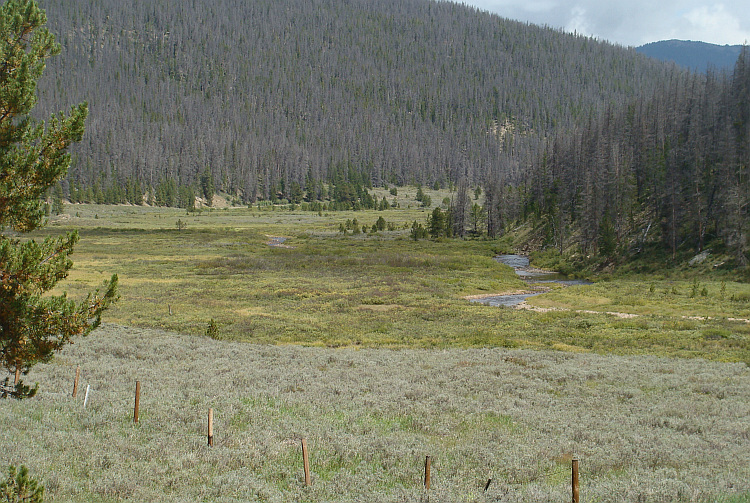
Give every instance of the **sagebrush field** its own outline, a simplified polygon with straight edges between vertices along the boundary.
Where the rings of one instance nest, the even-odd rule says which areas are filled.
[[[421,481],[425,454],[434,459],[430,501],[569,501],[570,460],[580,457],[582,501],[636,501],[745,502],[750,498],[750,323],[750,288],[727,277],[627,277],[580,287],[560,288],[527,301],[534,311],[471,304],[465,297],[528,289],[510,268],[493,261],[495,254],[513,251],[510,240],[411,240],[408,229],[415,220],[425,224],[427,210],[409,207],[411,194],[401,191],[401,208],[375,212],[310,213],[278,207],[217,209],[189,215],[183,210],[121,206],[70,206],[43,231],[48,234],[79,228],[81,236],[70,277],[59,288],[76,297],[117,272],[123,298],[105,316],[106,326],[62,352],[49,364],[35,367],[25,381],[41,383],[39,395],[32,400],[2,403],[0,465],[25,464],[44,484],[51,501],[418,501],[427,499]],[[314,485],[303,487],[300,438],[310,443]],[[215,445],[207,448],[205,433],[208,407],[216,410]],[[143,384],[139,425],[132,424],[135,380]],[[80,364],[83,384],[76,399],[70,398],[75,369]],[[338,228],[354,219],[369,232],[342,234]],[[374,233],[369,229],[381,215],[392,229]],[[83,410],[83,389],[91,388],[88,407]]]
[[[337,349],[247,344],[109,325],[62,352],[52,364],[36,366],[30,378],[40,381],[43,390],[32,400],[4,403],[0,410],[3,451],[0,463],[26,463],[44,482],[51,501],[311,501],[419,501],[423,498],[422,477],[425,454],[433,456],[431,501],[510,502],[570,501],[570,459],[580,457],[582,502],[718,501],[750,491],[750,375],[747,365],[645,356],[630,357],[492,348],[439,350]],[[310,447],[312,488],[304,488],[300,442],[304,436]],[[132,423],[135,380],[141,380],[140,423]],[[206,446],[207,410],[215,409],[214,447]],[[70,398],[76,366],[81,365],[81,386],[77,399]],[[83,408],[85,386],[91,386],[87,409]],[[493,480],[486,493],[482,490],[489,477]]]

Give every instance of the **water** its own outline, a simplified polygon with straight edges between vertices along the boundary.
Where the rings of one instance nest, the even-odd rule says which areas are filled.
[[[571,279],[564,275],[554,272],[541,271],[531,268],[528,257],[517,255],[500,255],[494,258],[499,262],[511,266],[517,274],[528,283],[557,283],[566,286],[582,285],[591,284],[589,281],[577,279]],[[473,299],[470,301],[481,303],[492,306],[516,306],[531,297],[545,292],[540,292],[492,296],[479,299]]]

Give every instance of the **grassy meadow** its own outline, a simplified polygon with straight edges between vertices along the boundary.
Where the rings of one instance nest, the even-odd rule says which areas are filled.
[[[187,215],[183,210],[118,206],[67,206],[67,216],[54,218],[46,233],[78,228],[82,237],[73,257],[75,265],[69,279],[58,286],[73,296],[82,295],[114,272],[120,276],[121,300],[106,316],[107,321],[127,326],[164,329],[186,334],[205,335],[212,319],[218,329],[212,335],[220,340],[333,347],[447,348],[454,347],[509,347],[625,354],[647,354],[750,362],[750,324],[742,320],[750,315],[750,285],[731,281],[701,280],[696,293],[690,280],[678,281],[652,278],[611,280],[590,286],[559,289],[527,301],[547,312],[531,312],[490,307],[468,302],[464,297],[529,289],[510,268],[492,260],[497,253],[512,251],[507,240],[410,240],[408,228],[414,220],[425,223],[429,210],[408,208],[410,195],[401,190],[400,210],[320,214],[278,208],[236,208],[205,211],[198,215]],[[339,225],[351,219],[370,228],[380,215],[393,226],[393,231],[341,235]],[[286,238],[281,246],[268,246],[273,236]],[[607,312],[639,315],[634,318],[620,318]],[[441,200],[441,194],[433,194],[433,201]]]
[[[57,289],[80,297],[115,272],[119,275],[121,300],[105,314],[105,326],[61,352],[50,364],[36,366],[25,380],[41,384],[37,398],[0,404],[1,466],[25,464],[44,483],[51,501],[409,501],[569,501],[570,459],[581,458],[582,501],[750,502],[750,298],[750,286],[726,277],[632,276],[551,291],[527,300],[530,309],[497,308],[469,302],[467,296],[527,290],[529,286],[492,257],[513,251],[509,240],[410,240],[408,229],[414,220],[424,224],[429,210],[417,208],[412,191],[399,188],[398,210],[316,213],[269,207],[215,209],[194,214],[175,209],[122,206],[70,205],[34,238],[78,229],[81,237],[70,276]],[[311,448],[313,486],[303,487],[299,440],[305,437]],[[82,390],[75,400],[70,397],[76,365],[82,368],[82,389],[91,385],[90,403],[84,411]],[[433,455],[433,485],[428,499],[420,485],[424,455]],[[131,423],[134,381],[143,382],[140,424]],[[216,445],[204,445],[207,408],[216,412]],[[339,226],[355,218],[369,233],[341,235]],[[381,215],[393,230],[369,232]],[[446,196],[428,191],[436,205]]]

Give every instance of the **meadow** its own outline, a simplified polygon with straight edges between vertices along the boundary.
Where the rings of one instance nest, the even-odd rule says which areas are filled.
[[[580,458],[581,502],[746,502],[750,493],[750,376],[746,364],[643,356],[619,356],[495,348],[434,350],[330,348],[249,344],[106,324],[95,333],[64,350],[51,364],[36,366],[29,377],[42,385],[37,398],[20,402],[6,401],[0,408],[0,463],[25,463],[47,488],[48,501],[103,502],[127,501],[414,502],[570,502],[570,462],[575,455]],[[308,439],[313,486],[304,486],[300,441]],[[432,456],[432,482],[428,499],[421,484],[425,455]],[[206,446],[207,409],[214,408],[214,447]],[[139,424],[132,423],[135,380],[141,381]],[[78,398],[70,397],[77,364],[82,367]],[[84,390],[89,385],[90,395],[84,410]]]
[[[51,363],[35,367],[25,380],[41,384],[35,399],[2,403],[0,466],[25,464],[44,483],[51,501],[514,501],[569,501],[570,459],[581,459],[582,501],[675,501],[736,503],[750,501],[750,337],[748,285],[724,277],[623,277],[578,287],[556,288],[527,302],[532,309],[497,308],[469,302],[467,296],[524,290],[530,287],[493,256],[513,251],[510,240],[411,240],[408,230],[414,220],[424,224],[429,210],[417,208],[409,192],[399,189],[400,209],[364,212],[311,213],[279,207],[227,208],[188,214],[183,210],[124,206],[71,205],[34,238],[78,228],[81,235],[70,276],[58,289],[79,297],[115,272],[119,275],[121,300],[105,314],[105,326],[61,352]],[[381,215],[393,230],[342,235],[338,227],[354,219],[369,229]],[[300,438],[310,444],[313,485],[303,487]],[[433,484],[428,496],[420,484],[425,454],[433,457]],[[83,388],[91,386],[90,402],[83,409],[83,391],[71,399],[73,377],[80,364]],[[216,413],[216,445],[206,447],[206,414],[210,406]],[[142,381],[140,424],[132,424],[134,381]]]
[[[495,255],[513,250],[509,240],[411,240],[408,229],[414,220],[424,224],[429,210],[406,207],[410,197],[404,194],[400,209],[365,212],[312,213],[278,208],[239,208],[205,211],[198,215],[187,215],[184,210],[119,206],[68,206],[67,217],[53,219],[46,233],[78,228],[82,237],[73,257],[75,265],[68,280],[58,288],[78,297],[115,272],[120,276],[121,300],[106,316],[107,321],[126,326],[161,329],[204,336],[213,320],[212,336],[222,340],[277,344],[299,344],[329,347],[379,347],[402,348],[502,347],[707,358],[713,360],[750,362],[750,324],[742,320],[750,314],[750,288],[747,283],[703,278],[694,296],[691,280],[650,278],[607,280],[591,286],[561,289],[527,300],[530,305],[553,310],[533,312],[494,308],[468,302],[464,297],[529,289],[509,268],[492,260]],[[382,216],[395,230],[342,235],[338,226],[354,219],[369,228]],[[607,312],[637,314],[637,318],[620,318]],[[285,238],[282,246],[270,246],[273,237]]]

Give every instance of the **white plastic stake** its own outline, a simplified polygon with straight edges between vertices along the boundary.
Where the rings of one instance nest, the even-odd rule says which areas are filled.
[[[90,385],[87,385],[84,402],[84,409],[86,408],[89,397]]]

